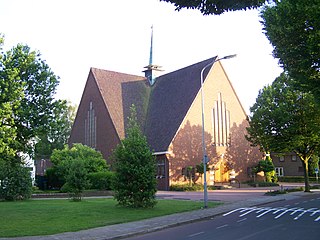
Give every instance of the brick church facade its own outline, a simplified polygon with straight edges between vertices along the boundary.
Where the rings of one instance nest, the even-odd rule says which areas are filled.
[[[126,120],[132,104],[136,106],[138,118],[143,132],[146,136],[151,149],[157,157],[157,171],[158,189],[167,190],[171,184],[182,183],[186,182],[185,168],[194,168],[202,162],[202,126],[201,83],[200,78],[202,70],[208,65],[203,73],[204,113],[204,135],[209,164],[209,170],[207,174],[207,181],[209,186],[218,182],[228,182],[231,176],[241,181],[250,180],[250,168],[256,165],[262,156],[258,148],[252,148],[245,138],[247,123],[246,114],[224,69],[217,56],[166,74],[158,76],[160,67],[151,63],[145,69],[145,76],[139,76],[100,69],[91,68],[88,77],[69,140],[69,144],[76,143],[82,143],[98,150],[102,153],[108,164],[112,165],[110,158],[112,151],[125,135]],[[203,181],[200,174],[194,173],[194,181],[199,182]]]

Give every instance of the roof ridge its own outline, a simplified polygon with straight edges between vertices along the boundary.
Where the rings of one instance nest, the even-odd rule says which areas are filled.
[[[90,70],[99,71],[108,72],[118,74],[130,76],[133,76],[146,79],[144,76],[140,75],[133,74],[121,72],[112,70],[102,69],[103,68],[90,67]]]

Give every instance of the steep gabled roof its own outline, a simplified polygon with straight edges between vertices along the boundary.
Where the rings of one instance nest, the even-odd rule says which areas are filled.
[[[149,92],[148,87],[145,83],[147,78],[139,76],[122,73],[94,68],[91,68],[91,72],[92,72],[102,97],[110,115],[113,123],[116,129],[118,135],[122,140],[125,135],[125,129],[127,116],[129,116],[129,110],[131,105],[134,104],[137,106],[137,111],[140,122],[144,122],[147,107],[147,103],[146,99],[149,99]]]
[[[150,97],[147,117],[147,121],[145,127],[145,133],[149,143],[154,151],[157,152],[167,151],[169,145],[192,104],[196,96],[200,89],[200,78],[201,70],[208,64],[209,64],[215,60],[215,58],[211,58],[206,60],[167,74],[161,76],[157,78],[156,82],[152,88]],[[210,68],[207,68],[204,74],[204,79]]]

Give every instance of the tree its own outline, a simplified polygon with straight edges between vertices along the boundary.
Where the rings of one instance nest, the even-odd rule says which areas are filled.
[[[14,156],[16,155],[18,146],[19,144],[17,140],[17,129],[14,125],[14,113],[20,106],[19,100],[22,96],[22,86],[14,80],[17,76],[15,69],[5,69],[3,62],[4,53],[0,53],[0,160],[15,160]],[[3,41],[4,41],[3,37],[0,33],[0,50],[2,50]]]
[[[305,191],[310,191],[308,169],[308,163],[310,158],[319,151],[320,143],[320,109],[315,100],[312,94],[296,90],[292,85],[293,80],[284,73],[269,86],[264,87],[262,91],[260,91],[255,104],[250,108],[249,127],[247,128],[248,134],[247,139],[255,146],[259,145],[264,152],[276,152],[280,153],[295,152],[300,158],[303,164],[305,180]]]
[[[266,159],[260,161],[255,169],[255,170],[257,173],[262,171],[263,173],[264,171],[265,181],[268,182],[276,182],[277,180],[275,174],[274,165],[271,158],[270,159],[270,155],[269,154],[266,158]]]
[[[204,173],[204,165],[202,161],[200,164],[196,165],[196,172],[200,174],[201,175],[201,179]],[[210,171],[210,168],[208,163],[206,163],[206,171]]]
[[[290,76],[297,81],[296,83],[299,88],[305,91],[312,91],[316,96],[318,101],[320,101],[320,53],[319,49],[320,43],[320,23],[319,19],[320,11],[320,0],[282,0],[276,2],[276,4],[265,6],[261,15],[265,33],[274,48],[273,53],[274,57],[279,58],[279,63]]]
[[[51,116],[50,117],[50,121],[46,127],[46,128],[37,135],[37,142],[35,146],[35,159],[49,159],[54,149],[58,149],[62,150],[67,142],[70,135],[71,130],[75,115],[76,108],[66,101],[64,100],[59,100],[54,103],[55,107],[54,108]]]
[[[153,207],[156,203],[155,197],[156,189],[156,178],[155,180],[156,170],[155,157],[153,156],[147,143],[146,138],[141,131],[138,123],[134,106],[131,106],[131,114],[128,120],[128,125],[126,131],[126,138],[122,140],[120,144],[116,147],[113,153],[113,157],[115,170],[114,197],[118,201],[119,205],[136,208],[143,207]]]
[[[159,0],[162,1],[173,3],[176,8],[176,10],[180,10],[184,8],[191,9],[195,9],[200,10],[201,13],[205,15],[213,14],[218,15],[228,11],[245,10],[255,8],[257,8],[261,6],[265,3],[269,1],[267,0],[209,0],[211,1],[205,0]]]
[[[28,46],[19,44],[3,54],[0,60],[0,102],[1,104],[0,109],[1,128],[6,127],[8,131],[13,132],[13,137],[9,140],[12,142],[6,142],[7,147],[12,148],[16,154],[20,152],[32,155],[33,151],[34,142],[37,136],[40,136],[46,132],[50,125],[54,116],[54,111],[58,109],[57,102],[54,98],[55,91],[59,82],[58,77],[54,74],[46,63],[40,57],[40,53],[31,50]],[[1,136],[1,141],[5,142],[5,137]]]

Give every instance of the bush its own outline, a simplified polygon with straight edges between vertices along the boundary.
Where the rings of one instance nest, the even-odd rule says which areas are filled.
[[[52,168],[46,173],[48,180],[48,188],[60,188],[64,185],[66,181],[66,177],[68,174],[66,171],[65,163],[69,161],[80,161],[82,162],[87,173],[91,173],[98,172],[107,171],[109,167],[106,162],[101,153],[87,146],[80,144],[74,144],[70,149],[67,145],[64,149],[60,150],[57,149],[53,151],[51,158],[52,163],[54,164]]]
[[[29,169],[25,167],[20,165],[19,163],[13,164],[2,163],[0,167],[0,199],[11,201],[29,199],[32,193],[32,181]]]
[[[170,191],[202,191],[203,189],[203,185],[195,184],[191,186],[188,184],[174,184],[170,186]]]
[[[265,195],[269,195],[273,196],[281,194],[286,194],[291,192],[295,192],[304,191],[304,188],[302,187],[298,188],[293,188],[278,190],[266,192]]]
[[[68,191],[73,201],[81,201],[82,197],[82,194],[85,189],[89,187],[88,172],[85,166],[85,162],[81,160],[69,160],[64,162],[65,172],[66,173],[65,178],[66,179],[65,190]]]
[[[286,176],[282,177],[278,177],[278,180],[281,182],[290,182],[303,183],[305,181],[304,176]],[[316,182],[316,178],[314,177],[309,177],[310,182]]]
[[[279,184],[272,182],[248,182],[246,183],[250,186],[257,187],[266,187],[279,186]]]
[[[153,207],[156,203],[155,196],[156,190],[156,171],[155,156],[153,156],[147,143],[146,137],[143,135],[137,122],[136,113],[134,107],[131,107],[131,116],[128,118],[129,122],[127,130],[126,128],[127,137],[123,139],[113,152],[113,156],[115,171],[114,197],[118,202],[118,204],[122,206],[138,208],[143,207]]]
[[[44,190],[47,189],[59,189],[65,184],[65,180],[58,172],[57,168],[55,167],[51,167],[46,170],[45,177],[44,181],[47,183],[42,185],[44,185]]]
[[[103,171],[105,172],[100,172],[92,173],[88,174],[88,178],[90,183],[90,189],[107,190],[111,190],[115,175],[115,173],[110,171]]]

